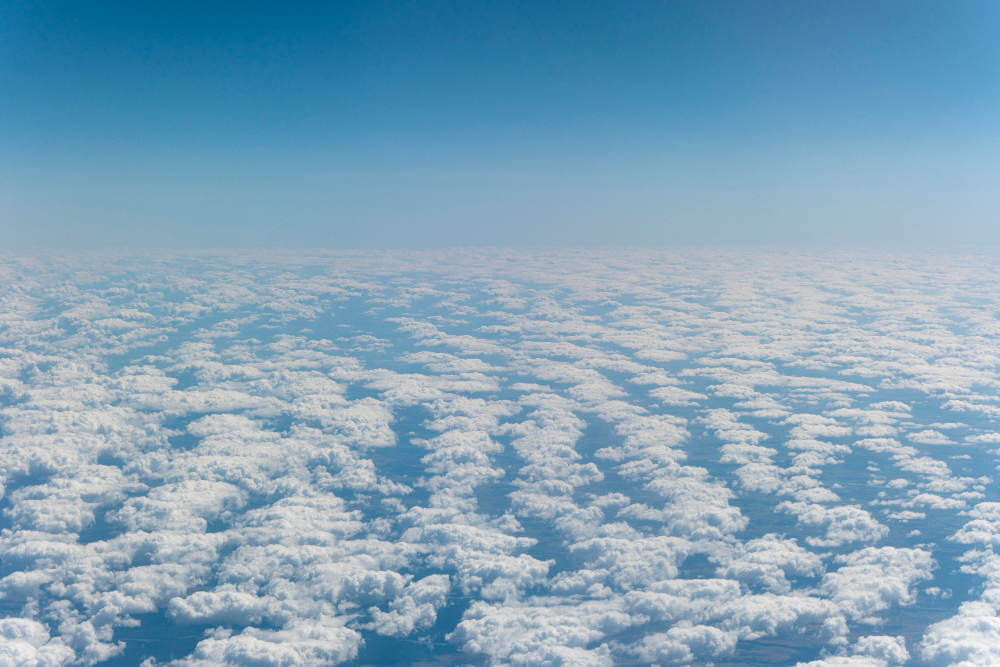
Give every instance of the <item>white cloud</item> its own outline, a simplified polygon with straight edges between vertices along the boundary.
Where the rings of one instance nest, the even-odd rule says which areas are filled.
[[[923,660],[932,665],[951,665],[959,667],[1000,664],[1000,619],[994,606],[983,602],[973,601],[963,603],[955,616],[928,627],[921,642],[920,653]]]
[[[466,651],[485,654],[495,661],[511,664],[537,665],[554,664],[570,664],[582,667],[610,667],[613,663],[608,645],[602,639],[631,625],[631,617],[622,610],[620,604],[612,601],[586,601],[577,603],[561,604],[556,600],[540,599],[537,604],[493,605],[477,602],[472,605],[449,638],[463,646]]]
[[[49,632],[45,626],[33,620],[21,618],[0,618],[0,664],[13,666],[18,665],[45,667],[56,667],[70,664],[75,658],[74,651],[59,640],[50,640]]]
[[[856,620],[867,619],[895,604],[910,605],[915,599],[914,585],[923,580],[932,579],[935,562],[929,552],[918,549],[904,549],[892,547],[869,547],[849,554],[835,557],[835,561],[842,565],[837,570],[826,574],[819,587],[833,602],[837,603],[848,617]]]
[[[678,664],[689,663],[697,659],[707,659],[718,658],[731,654],[736,645],[737,638],[734,633],[724,631],[712,626],[698,625],[674,626],[666,632],[646,635],[632,651],[640,659],[649,663],[673,663]]]
[[[910,655],[906,648],[905,639],[901,636],[871,635],[859,637],[852,648],[854,654],[873,658],[884,661],[887,665],[899,665],[904,664],[910,660]]]
[[[390,610],[387,614],[374,607],[371,611],[373,628],[381,635],[405,636],[411,634],[414,630],[428,628],[436,622],[437,610],[444,606],[450,589],[450,581],[446,575],[431,575],[408,585],[403,596],[395,598],[389,605]]]
[[[343,620],[330,618],[319,618],[313,621],[303,621],[292,624],[280,630],[264,630],[249,628],[236,635],[227,635],[226,631],[201,641],[191,656],[175,662],[177,666],[206,667],[213,665],[334,665],[354,658],[357,654],[361,638],[357,632],[343,626]]]
[[[724,566],[717,568],[718,576],[735,579],[747,583],[759,585],[775,593],[788,593],[791,589],[791,585],[785,575],[812,577],[822,574],[824,570],[821,557],[798,546],[793,540],[780,538],[772,534],[749,541],[727,559]]]
[[[446,601],[457,595],[472,603],[449,641],[500,664],[601,664],[741,660],[739,641],[786,633],[824,652],[815,665],[895,665],[910,659],[900,637],[857,636],[857,627],[911,602],[935,565],[923,548],[865,548],[890,534],[876,519],[911,521],[968,511],[968,521],[950,539],[971,549],[959,564],[986,584],[981,597],[929,629],[915,654],[932,664],[995,662],[993,627],[1000,594],[1000,569],[989,555],[1000,542],[991,479],[964,477],[927,451],[940,444],[993,442],[981,419],[996,415],[999,359],[990,343],[1000,329],[980,304],[991,297],[986,260],[717,252],[456,250],[443,253],[339,253],[6,258],[0,268],[8,288],[0,296],[0,392],[5,393],[0,481],[7,495],[0,589],[25,617],[0,620],[0,663],[89,664],[121,652],[118,629],[165,608],[170,622],[218,625],[181,664],[334,664],[355,658],[365,636],[416,637],[432,630]],[[881,485],[828,484],[830,465],[841,479],[854,475],[859,455],[870,457]],[[803,536],[760,535],[790,521],[770,509],[793,515]],[[933,542],[944,537],[930,524],[900,540]],[[706,558],[717,579],[684,578]],[[936,408],[951,411],[952,423],[923,422]],[[912,406],[897,400],[900,388],[920,392]]]
[[[931,429],[927,429],[920,431],[906,434],[907,439],[919,444],[932,445],[951,445],[956,443],[948,437],[939,431]]]
[[[814,503],[784,501],[777,506],[777,510],[796,515],[799,523],[808,527],[825,531],[822,538],[810,536],[805,539],[809,544],[817,546],[838,546],[857,541],[865,543],[877,542],[888,534],[888,529],[872,517],[870,513],[856,506],[845,505],[829,508]]]

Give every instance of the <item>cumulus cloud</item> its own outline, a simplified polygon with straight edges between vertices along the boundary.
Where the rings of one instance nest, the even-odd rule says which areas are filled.
[[[293,664],[334,665],[354,658],[357,654],[361,636],[355,631],[343,626],[343,619],[321,618],[314,621],[296,622],[281,630],[263,630],[249,627],[238,634],[231,634],[225,631],[199,642],[191,656],[174,662],[177,666],[206,667],[213,665],[289,665]]]
[[[815,650],[812,665],[899,665],[915,657],[934,665],[996,663],[1000,517],[990,475],[970,460],[942,456],[937,446],[965,443],[967,452],[996,442],[996,318],[978,305],[993,299],[991,260],[792,253],[456,250],[424,253],[257,253],[7,257],[1,262],[0,329],[0,486],[4,494],[0,590],[13,614],[0,622],[0,664],[93,664],[122,653],[121,630],[163,612],[169,624],[214,627],[178,665],[333,664],[354,660],[379,636],[426,640],[432,652],[445,643],[497,665],[740,662],[747,642],[783,634]],[[867,634],[897,608],[947,586],[933,575],[960,567],[982,585],[979,599],[961,597],[924,629],[909,615],[900,634],[924,638],[908,648],[901,637]],[[944,542],[969,550],[956,562],[931,555]]]
[[[797,545],[794,540],[780,538],[772,534],[758,539],[750,540],[732,555],[725,565],[716,569],[719,575],[759,586],[777,593],[785,593],[792,589],[787,576],[811,577],[821,574],[824,569],[821,557]]]
[[[873,543],[888,535],[888,529],[873,518],[869,512],[856,506],[845,505],[829,508],[813,503],[784,501],[777,506],[777,510],[796,515],[798,522],[807,527],[824,531],[822,537],[809,536],[805,539],[814,546],[839,546],[853,542]]]
[[[898,665],[905,664],[911,657],[907,650],[905,640],[903,636],[871,635],[859,637],[852,648],[854,654],[873,658],[884,661],[887,665]]]
[[[932,445],[945,445],[956,444],[954,441],[939,431],[931,429],[926,429],[918,432],[909,433],[906,435],[907,439],[919,444]]]
[[[474,603],[449,638],[463,646],[467,651],[485,654],[496,661],[517,664],[569,664],[598,667],[610,667],[613,663],[609,645],[602,640],[609,635],[617,633],[631,624],[631,617],[621,609],[621,603],[598,601],[563,604],[553,601],[539,600],[543,604],[507,605],[488,605],[484,603]]]
[[[637,658],[650,663],[674,663],[678,664],[689,663],[697,659],[708,659],[717,658],[730,654],[736,646],[737,638],[734,633],[724,631],[712,626],[694,625],[674,627],[663,633],[647,634],[633,651]]]
[[[847,616],[854,619],[866,619],[895,604],[904,605],[911,604],[915,599],[914,584],[931,578],[936,563],[929,552],[919,549],[903,549],[892,547],[868,548],[836,557],[836,562],[842,565],[836,571],[827,573],[820,584],[820,590],[827,594],[831,600],[838,604]]]
[[[383,612],[377,609],[372,609],[372,627],[381,635],[405,636],[410,634],[416,629],[423,629],[435,624],[437,610],[445,605],[447,596],[450,590],[450,581],[446,575],[430,575],[408,585],[403,595],[394,599],[390,604],[390,612]]]

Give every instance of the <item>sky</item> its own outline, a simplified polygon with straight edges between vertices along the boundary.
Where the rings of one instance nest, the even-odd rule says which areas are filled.
[[[5,247],[387,247],[750,244],[1000,244],[1000,5],[993,2],[617,2],[230,3],[14,2],[0,5],[0,232]]]

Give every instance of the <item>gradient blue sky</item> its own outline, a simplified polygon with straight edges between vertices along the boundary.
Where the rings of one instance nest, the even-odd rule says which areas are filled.
[[[452,245],[786,243],[997,243],[1000,236],[1000,4],[994,1],[901,2],[643,2],[206,3],[12,2],[0,4],[0,229],[5,247],[197,246],[447,246]]]

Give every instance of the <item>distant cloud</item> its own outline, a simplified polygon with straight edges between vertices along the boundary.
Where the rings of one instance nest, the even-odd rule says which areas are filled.
[[[596,665],[737,660],[757,638],[793,636],[810,658],[801,665],[891,667],[917,657],[931,664],[986,664],[996,656],[1000,521],[993,469],[952,455],[992,448],[997,376],[987,337],[947,326],[957,311],[972,330],[993,332],[993,315],[967,305],[993,294],[982,266],[924,256],[791,255],[690,252],[454,250],[449,253],[8,257],[0,266],[9,283],[0,300],[1,479],[5,498],[0,591],[19,613],[0,622],[0,662],[43,665],[93,664],[127,651],[120,628],[162,614],[168,623],[212,628],[174,665],[333,664],[358,659],[379,636],[436,641],[495,663]],[[867,634],[921,596],[934,596],[937,616],[896,636]],[[986,586],[979,598],[945,595],[941,575],[960,566]],[[965,550],[957,565],[934,550],[947,540]]]

